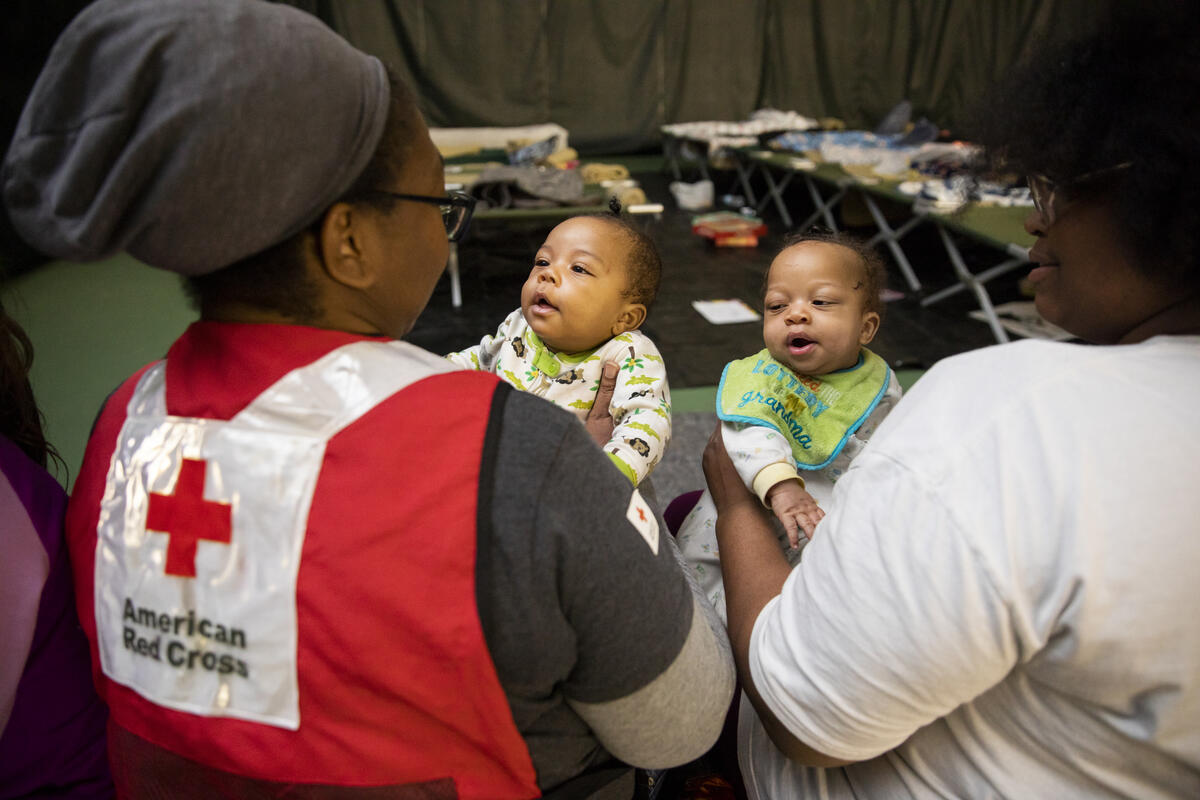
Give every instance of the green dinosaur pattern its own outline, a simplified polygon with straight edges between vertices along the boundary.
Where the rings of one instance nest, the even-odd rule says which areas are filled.
[[[630,422],[627,427],[646,433],[656,439],[661,439],[658,433],[651,427],[643,423],[635,422]]]
[[[527,388],[515,374],[508,370],[503,370],[503,376],[505,380],[516,388],[527,392]]]
[[[670,437],[670,411],[669,390],[664,361],[652,342],[640,331],[627,331],[587,352],[565,354],[552,351],[526,323],[520,309],[515,309],[499,326],[494,335],[486,336],[477,346],[446,356],[457,365],[494,373],[519,391],[534,391],[583,420],[594,405],[604,363],[615,362],[621,371],[610,406],[615,425],[612,437],[604,449],[621,471],[636,485],[660,462]]]

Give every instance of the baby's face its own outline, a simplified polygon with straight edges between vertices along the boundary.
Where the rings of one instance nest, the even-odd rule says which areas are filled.
[[[861,347],[873,338],[879,322],[878,313],[864,311],[866,285],[861,262],[857,254],[843,246],[822,242],[803,242],[782,251],[771,264],[764,301],[764,343],[773,357],[799,374],[820,375],[851,367],[857,363]]]
[[[521,306],[525,320],[546,345],[556,352],[573,353],[592,349],[617,334],[635,327],[641,317],[630,317],[630,309],[635,306],[624,296],[627,285],[626,262],[630,248],[621,233],[600,220],[580,216],[564,221],[553,229],[535,256],[533,268],[522,289]]]

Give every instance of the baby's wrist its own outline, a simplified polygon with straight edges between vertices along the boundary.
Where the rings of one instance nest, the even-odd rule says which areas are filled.
[[[797,480],[802,489],[805,483],[792,465],[780,462],[776,462],[760,470],[754,479],[752,489],[764,506],[769,507],[768,495],[775,486],[787,480]]]

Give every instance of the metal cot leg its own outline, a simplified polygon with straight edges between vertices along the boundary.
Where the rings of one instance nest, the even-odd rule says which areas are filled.
[[[761,201],[758,209],[760,213],[769,200],[773,200],[786,228],[792,228],[793,221],[782,198],[782,192],[790,182],[795,173],[790,171],[785,173],[780,182],[776,182],[770,168],[764,165],[763,170],[767,184],[768,196]]]
[[[832,231],[838,230],[832,211],[833,206],[843,198],[847,191],[847,186],[839,186],[838,190],[832,195],[828,201],[823,200],[812,178],[806,174],[804,178],[806,186],[817,209],[810,219],[815,221],[816,216],[820,215],[824,216],[828,228]],[[807,222],[802,228],[806,229],[813,223]]]
[[[735,154],[735,165],[738,175],[738,179],[747,205],[753,207],[757,207],[757,200],[750,183],[750,179],[753,175],[755,167],[754,162],[746,162],[740,154]]]
[[[832,231],[838,231],[837,226],[832,214],[832,210],[842,199],[848,191],[848,185],[839,185],[834,193],[827,199],[822,198],[816,186],[816,182],[808,175],[804,173],[803,178],[816,209],[797,229],[802,232],[808,230],[820,217],[824,216],[827,226]]]
[[[927,306],[944,298],[963,288],[970,288],[975,294],[981,309],[984,313],[997,341],[1003,343],[1010,341],[1008,334],[1001,325],[989,296],[982,282],[1018,266],[1024,261],[1016,258],[1006,261],[977,276],[971,273],[967,268],[958,249],[943,226],[939,224],[937,230],[960,282],[959,286],[953,286],[925,298],[921,302],[922,306]]]
[[[880,240],[884,241],[887,245],[912,291],[919,292],[922,286],[898,241],[903,236],[910,230],[922,221],[922,217],[914,216],[901,225],[898,229],[892,229],[881,210],[868,192],[861,193],[869,211],[877,226],[880,231],[867,243],[872,246]]]

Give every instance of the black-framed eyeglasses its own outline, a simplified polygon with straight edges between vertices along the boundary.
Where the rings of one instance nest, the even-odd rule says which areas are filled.
[[[450,191],[443,197],[405,194],[379,189],[372,189],[368,193],[389,197],[395,199],[426,203],[439,206],[448,239],[452,242],[459,242],[467,232],[476,204],[476,198],[463,191]]]
[[[1063,181],[1055,181],[1044,175],[1034,174],[1027,175],[1027,181],[1035,208],[1042,217],[1044,224],[1048,227],[1054,223],[1058,215],[1068,204],[1069,200],[1063,198],[1067,190],[1078,185],[1096,180],[1133,166],[1133,162],[1129,161],[1112,166],[1088,172]]]

